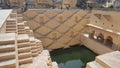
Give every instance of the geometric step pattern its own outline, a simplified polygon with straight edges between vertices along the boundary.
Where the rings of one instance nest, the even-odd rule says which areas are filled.
[[[30,28],[31,29],[32,29],[34,34],[36,38],[41,40],[43,44],[44,47],[48,49],[55,49],[59,48],[68,47],[72,45],[78,44],[80,43],[80,39],[79,34],[83,27],[88,23],[89,23],[89,21],[88,16],[90,12],[89,11],[77,10],[70,10],[72,11],[64,10],[43,10],[45,11],[41,13],[42,9],[38,10],[29,10],[24,13],[23,12],[23,16],[24,18],[22,19],[29,21],[26,23]]]

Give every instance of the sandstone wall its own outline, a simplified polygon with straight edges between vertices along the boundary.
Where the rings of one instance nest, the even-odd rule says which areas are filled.
[[[93,10],[91,15],[91,24],[93,24],[101,27],[105,29],[110,29],[114,31],[117,31],[120,32],[120,26],[119,26],[120,25],[120,18],[119,18],[120,17],[120,12],[115,12],[115,11],[101,11],[101,10]],[[95,16],[95,14],[98,14],[98,17]],[[98,18],[99,17],[99,18]]]
[[[118,48],[116,49],[120,50],[120,41],[119,43],[120,39],[120,17],[119,19],[120,15],[120,12],[112,11],[107,11],[97,10],[93,10],[90,17],[90,24],[97,26],[99,28],[90,27],[90,31],[96,30],[95,31],[96,36],[101,33],[104,35],[104,39],[107,39],[108,36],[112,37],[113,40],[112,40],[114,44],[118,46]]]
[[[80,42],[80,35],[79,37],[80,32],[89,21],[88,16],[90,12],[89,11],[79,10],[58,10],[60,9],[52,10],[46,10],[40,9],[42,10],[29,10],[23,14],[24,18],[24,20],[27,20],[28,21],[27,25],[30,26],[30,27],[34,32],[35,37],[41,40],[42,40],[44,47],[48,48],[49,49],[55,49],[59,48],[68,47],[72,45],[79,44]]]

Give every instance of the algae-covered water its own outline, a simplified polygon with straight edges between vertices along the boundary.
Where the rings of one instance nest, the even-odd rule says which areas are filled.
[[[66,49],[58,49],[51,52],[51,56],[52,60],[57,62],[59,67],[60,68],[85,68],[87,62],[93,61],[97,55],[98,54],[96,54],[87,48],[83,46],[76,46]]]

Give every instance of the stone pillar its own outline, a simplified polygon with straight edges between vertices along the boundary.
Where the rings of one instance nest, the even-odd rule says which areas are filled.
[[[115,44],[113,44],[112,47],[113,50],[118,50],[118,46]]]
[[[41,23],[45,23],[44,15],[42,14],[39,15],[39,20]]]
[[[75,22],[78,22],[79,19],[78,16],[75,16]]]
[[[61,13],[59,16],[59,22],[63,22],[63,15]]]
[[[115,36],[117,37],[113,40],[114,46],[116,50],[120,50],[120,36],[118,35],[119,36]]]

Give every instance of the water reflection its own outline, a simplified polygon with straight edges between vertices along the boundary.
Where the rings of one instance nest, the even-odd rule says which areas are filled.
[[[57,62],[59,66],[59,68],[85,68],[87,62],[93,61],[97,55],[98,54],[96,54],[87,48],[83,46],[74,46],[76,47],[72,47],[67,49],[58,49],[51,52],[51,54],[52,60]]]
[[[64,63],[60,63],[59,66],[61,68],[79,68],[77,67],[81,68],[86,65],[79,59],[80,60],[74,60],[68,61]],[[73,66],[73,64],[74,64],[74,65]]]

